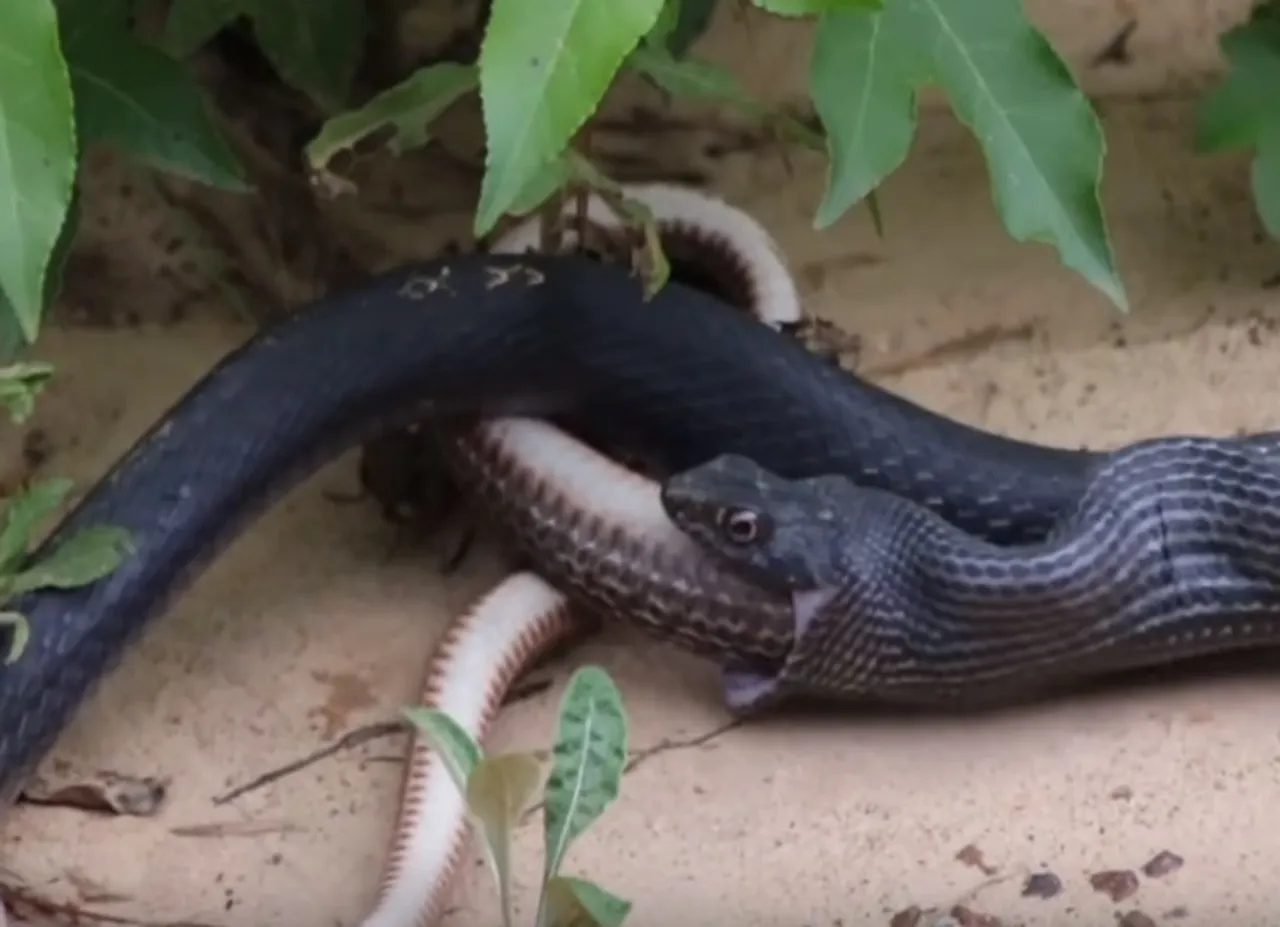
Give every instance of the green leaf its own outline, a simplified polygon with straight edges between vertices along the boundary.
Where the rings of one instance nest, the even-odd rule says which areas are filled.
[[[0,627],[7,627],[11,629],[12,637],[8,651],[3,661],[4,665],[10,665],[20,658],[29,643],[30,633],[30,624],[24,615],[12,611],[0,612]]]
[[[174,57],[186,57],[204,45],[220,31],[242,15],[243,0],[172,0],[164,26],[163,45]]]
[[[35,399],[48,383],[54,372],[53,366],[48,362],[33,362],[14,363],[0,368],[0,404],[8,409],[12,420],[17,424],[23,424],[33,412]]]
[[[845,11],[877,11],[882,8],[883,0],[753,0],[756,6],[773,14],[788,17],[818,16]]]
[[[620,693],[607,673],[599,667],[589,666],[578,670],[571,679],[561,704],[558,735],[553,751],[553,763],[546,791],[545,832],[545,875],[548,879],[557,872],[571,843],[589,827],[618,796],[628,745],[628,724]]]
[[[620,927],[630,912],[632,903],[613,895],[602,888],[584,879],[554,875],[544,887],[546,901],[544,927]]]
[[[816,228],[828,228],[856,203],[872,194],[881,182],[902,164],[909,152],[916,125],[918,78],[912,67],[915,51],[899,28],[903,17],[857,11],[828,12],[817,25],[810,71],[811,94],[817,114],[825,129],[828,158],[826,188],[815,219]]]
[[[1280,117],[1263,129],[1258,136],[1256,153],[1251,168],[1251,183],[1256,207],[1264,226],[1273,239],[1280,240]]]
[[[57,13],[52,0],[13,0],[0,5],[0,288],[13,311],[26,342],[35,341],[43,313],[45,285],[53,251],[62,232],[72,198],[78,155],[71,83],[60,44]]]
[[[541,768],[536,756],[530,753],[510,753],[483,758],[468,779],[466,794],[469,812],[478,823],[484,838],[486,857],[498,886],[504,924],[512,924],[510,848],[512,833],[537,790],[541,779]]]
[[[1106,143],[1097,116],[1055,50],[1027,19],[1021,0],[988,0],[982,3],[949,3],[942,0],[899,0],[886,6],[883,16],[905,16],[903,28],[929,60],[934,76],[944,88],[959,119],[974,132],[984,150],[997,205],[1007,230],[1016,240],[1053,243],[1065,265],[1077,271],[1106,294],[1121,311],[1128,311],[1128,300],[1117,270],[1099,196]]]
[[[1257,142],[1265,127],[1280,120],[1280,110],[1276,103],[1276,88],[1280,86],[1280,22],[1256,11],[1250,21],[1225,33],[1220,40],[1221,51],[1229,64],[1229,70],[1224,80],[1201,101],[1196,114],[1195,145],[1202,152],[1218,152],[1245,148]]]
[[[693,45],[704,35],[713,22],[718,0],[667,0],[657,22],[646,38],[646,43],[658,46],[677,59],[682,59]]]
[[[344,109],[347,104],[354,75],[363,51],[369,27],[366,0],[241,0],[245,14],[251,18],[259,46],[283,78],[293,86],[307,93],[330,112]]]
[[[118,147],[126,154],[150,166],[223,189],[243,192],[248,189],[240,164],[212,118],[207,101],[188,69],[155,46],[142,41],[110,15],[109,8],[93,0],[76,0],[63,6],[63,45],[75,90],[75,109],[83,147],[100,141]]]
[[[634,51],[627,63],[664,91],[678,98],[699,99],[726,104],[736,109],[745,117],[769,124],[786,136],[810,147],[822,150],[825,143],[821,137],[792,116],[771,110],[753,97],[730,72],[711,63],[690,57],[678,60],[658,46],[646,45]]]
[[[73,485],[71,480],[64,478],[52,478],[31,484],[16,496],[10,499],[5,508],[3,525],[0,529],[0,574],[7,574],[20,566],[28,551],[32,532],[39,523],[51,515],[63,504]]]
[[[641,46],[632,53],[628,63],[666,92],[677,98],[698,99],[726,103],[756,118],[767,118],[769,110],[747,92],[732,73],[712,63],[693,58],[678,60],[668,52],[652,46]]]
[[[92,583],[114,571],[135,549],[130,533],[124,529],[111,526],[90,526],[74,534],[42,559],[10,580],[10,595],[18,595],[38,589],[51,588],[67,589],[80,587]]]
[[[450,777],[461,793],[465,795],[469,778],[483,758],[483,752],[472,736],[446,713],[436,709],[410,708],[403,712],[410,722],[415,725],[425,740],[439,755]]]
[[[373,97],[365,105],[330,118],[304,150],[312,168],[323,168],[342,150],[351,148],[372,134],[385,128],[393,129],[388,145],[394,154],[428,143],[430,124],[460,97],[477,85],[478,77],[475,66],[444,62],[419,69],[403,81]]]
[[[536,211],[574,178],[574,171],[568,158],[562,154],[543,166],[533,175],[508,208],[507,212],[516,216],[524,216]]]
[[[526,188],[534,174],[564,150],[607,92],[622,62],[657,20],[663,0],[628,0],[624,3],[595,0],[494,0],[479,59],[481,95],[487,145],[486,170],[475,220],[476,237],[486,235]]]

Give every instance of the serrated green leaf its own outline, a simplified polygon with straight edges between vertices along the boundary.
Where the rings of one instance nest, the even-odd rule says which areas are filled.
[[[245,13],[251,20],[259,46],[283,78],[291,85],[307,93],[331,112],[345,108],[367,36],[369,24],[365,0],[241,0]]]
[[[54,372],[53,366],[45,362],[30,362],[14,363],[0,368],[0,404],[6,408],[15,424],[23,424],[33,412],[36,398],[48,383]]]
[[[63,504],[73,485],[71,480],[64,478],[50,478],[30,485],[8,501],[4,511],[3,525],[0,529],[0,574],[8,574],[20,566],[29,548],[33,531],[38,524],[51,515]]]
[[[1082,274],[1122,311],[1128,311],[1128,298],[1116,267],[1099,194],[1106,145],[1097,116],[1056,51],[1027,18],[1021,0],[988,0],[982,3],[946,3],[941,0],[896,0],[884,12],[906,16],[905,27],[946,93],[958,118],[973,131],[984,151],[998,209],[1007,231],[1017,240],[1053,244],[1064,264]]]
[[[352,147],[375,132],[388,128],[393,130],[387,144],[394,154],[427,144],[431,123],[464,94],[477,86],[478,76],[475,66],[444,62],[419,69],[403,81],[373,97],[365,105],[330,118],[304,150],[312,168],[323,168],[341,151]]]
[[[786,17],[820,16],[832,13],[847,11],[877,11],[882,8],[883,0],[752,0],[758,8],[774,14]]]
[[[486,169],[474,225],[476,237],[485,236],[522,193],[537,172],[562,152],[599,104],[622,63],[657,20],[663,0],[630,0],[620,3],[591,0],[494,0],[479,59],[480,87],[487,146]]]
[[[94,0],[78,0],[63,7],[63,46],[75,88],[76,116],[83,147],[100,141],[118,147],[122,152],[150,166],[223,189],[238,191],[248,190],[242,168],[211,115],[207,101],[188,69],[158,48],[143,41],[119,23]]]
[[[628,745],[628,724],[620,693],[607,673],[599,667],[587,666],[578,670],[571,679],[561,704],[557,740],[553,750],[553,763],[546,790],[545,831],[545,874],[547,878],[556,874],[571,843],[588,828],[618,796]]]
[[[437,709],[419,708],[408,708],[403,710],[406,717],[418,730],[425,740],[439,755],[451,779],[461,794],[465,795],[469,778],[483,758],[483,751],[474,738],[446,713]]]
[[[163,45],[174,57],[185,57],[196,51],[242,14],[242,0],[172,0],[165,22],[163,34]]]
[[[10,665],[20,658],[25,651],[30,639],[30,624],[26,617],[19,613],[11,611],[0,612],[0,628],[7,627],[11,630],[11,641],[3,662],[6,665]]]
[[[618,897],[589,881],[575,877],[554,876],[544,886],[545,908],[544,927],[620,927],[632,909],[631,902]]]
[[[111,526],[92,526],[80,530],[40,560],[12,578],[10,585],[11,595],[19,595],[33,590],[51,588],[64,589],[77,588],[99,580],[114,571],[135,549],[131,534],[124,529]]]
[[[541,780],[541,768],[536,756],[530,753],[510,753],[483,758],[468,778],[466,793],[468,811],[479,825],[483,838],[486,858],[498,886],[504,924],[510,924],[512,908],[510,854],[512,833],[537,790]]]
[[[1275,100],[1276,88],[1280,86],[1280,23],[1271,17],[1255,12],[1250,21],[1227,32],[1220,39],[1221,50],[1229,65],[1229,71],[1223,81],[1202,99],[1196,111],[1195,146],[1202,152],[1218,152],[1244,148],[1256,143],[1265,126],[1280,120],[1280,113]]]
[[[902,164],[910,150],[916,125],[917,95],[916,54],[909,37],[901,34],[902,17],[886,13],[843,11],[823,15],[817,26],[810,70],[811,97],[825,130],[828,159],[826,187],[815,218],[815,227],[822,229],[832,225],[855,204],[872,194],[881,182]]]
[[[0,4],[0,287],[26,341],[35,341],[44,309],[47,273],[71,203],[78,156],[72,89],[60,42],[57,13],[53,0],[17,0]]]

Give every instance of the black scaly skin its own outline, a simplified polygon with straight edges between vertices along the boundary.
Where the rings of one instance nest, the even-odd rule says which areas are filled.
[[[0,668],[0,802],[11,801],[33,764],[48,750],[82,701],[151,620],[237,534],[284,492],[357,443],[429,416],[569,413],[587,425],[625,433],[627,442],[670,473],[730,450],[751,457],[781,474],[799,477],[835,471],[928,503],[962,527],[1001,542],[1038,537],[1079,494],[1090,455],[1004,440],[930,413],[811,356],[802,346],[705,294],[673,284],[645,303],[640,284],[621,267],[571,257],[475,255],[438,260],[382,274],[262,331],[216,366],[163,416],[66,517],[42,550],[88,524],[116,524],[133,532],[137,552],[113,574],[86,588],[32,593],[10,604],[30,618],[32,638],[17,664]]]
[[[675,524],[713,556],[764,591],[792,593],[796,626],[791,650],[781,665],[767,670],[736,668],[726,675],[726,701],[740,713],[758,712],[790,694],[923,705],[958,704],[974,707],[1015,700],[1110,673],[1280,643],[1280,432],[1242,438],[1172,437],[1143,440],[1098,457],[1075,504],[1064,511],[1048,538],[1039,542],[1002,547],[965,532],[913,501],[833,475],[790,481],[741,456],[727,454],[668,478],[662,489],[662,505]]]

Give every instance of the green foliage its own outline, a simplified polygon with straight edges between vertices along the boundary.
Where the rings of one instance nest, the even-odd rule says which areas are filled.
[[[1254,10],[1248,22],[1227,32],[1221,39],[1222,53],[1229,63],[1229,71],[1224,80],[1205,97],[1197,115],[1195,144],[1202,152],[1222,152],[1252,147],[1254,151],[1251,176],[1254,198],[1262,222],[1271,236],[1280,240],[1280,104],[1277,100],[1277,90],[1280,86],[1280,3],[1261,4]]]
[[[128,0],[26,0],[0,7],[0,178],[10,195],[0,201],[0,298],[5,299],[0,362],[11,360],[19,343],[34,340],[74,229],[73,180],[81,149],[98,142],[110,144],[143,163],[230,190],[245,190],[244,174],[181,60],[232,23],[245,23],[283,79],[310,96],[328,113],[328,121],[306,147],[306,158],[324,190],[351,190],[332,162],[342,151],[381,140],[393,155],[431,142],[433,120],[475,90],[486,128],[486,167],[473,226],[483,235],[506,213],[528,213],[568,188],[599,187],[572,155],[574,143],[621,73],[633,72],[673,97],[713,102],[827,156],[827,182],[814,222],[825,229],[863,202],[879,227],[874,191],[903,163],[914,141],[918,92],[936,84],[983,147],[998,213],[1014,239],[1053,245],[1062,260],[1124,311],[1127,301],[1099,197],[1106,146],[1096,115],[1058,55],[1015,0],[755,0],[754,6],[772,15],[815,22],[809,83],[818,126],[761,104],[728,71],[688,53],[715,16],[717,0],[495,0],[476,64],[430,64],[354,109],[346,109],[369,26],[365,0],[311,0],[305,4],[256,0],[172,0],[159,42],[140,39],[130,24]],[[1252,146],[1252,187],[1265,226],[1280,239],[1280,110],[1269,100],[1280,66],[1276,0],[1269,0],[1222,40],[1232,70],[1202,107],[1196,142],[1205,152]]]
[[[52,0],[23,0],[0,5],[0,288],[16,318],[21,336],[28,341],[35,339],[43,309],[46,275],[72,199],[77,150],[71,79],[61,49],[56,12]]]
[[[62,505],[71,488],[71,480],[56,478],[32,484],[8,503],[0,530],[0,601],[7,601],[22,594],[44,588],[71,589],[92,583],[112,572],[133,550],[131,536],[122,529],[106,526],[91,526],[72,535],[53,550],[34,562],[29,562],[28,551],[35,528]],[[0,613],[0,624],[14,628],[13,642],[3,662],[9,663],[20,657],[29,636],[26,618],[19,613],[10,610]]]
[[[598,105],[627,56],[656,22],[663,0],[628,0],[624,3],[595,0],[543,0],[535,4],[519,0],[494,0],[479,59],[481,99],[488,143],[485,175],[475,221],[476,235],[487,234],[544,165],[560,154]]]
[[[596,820],[618,796],[628,746],[628,724],[620,693],[606,672],[598,667],[583,667],[573,675],[562,699],[551,773],[544,789],[545,849],[544,875],[535,924],[539,927],[620,927],[630,910],[630,903],[583,879],[559,874],[568,846]],[[542,779],[541,765],[534,753],[508,753],[485,757],[480,746],[448,715],[435,709],[408,709],[405,713],[442,760],[455,785],[466,798],[468,810],[498,888],[504,927],[512,926],[510,856],[512,834],[537,791]]]

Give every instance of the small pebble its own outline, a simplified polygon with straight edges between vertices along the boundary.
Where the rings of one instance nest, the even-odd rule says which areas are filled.
[[[1141,911],[1137,910],[1132,910],[1127,912],[1118,919],[1118,923],[1119,927],[1157,927],[1156,921],[1148,915]]]
[[[1094,890],[1106,894],[1112,901],[1117,903],[1130,897],[1137,891],[1139,884],[1137,875],[1132,870],[1110,870],[1096,873],[1090,876],[1090,883]]]
[[[1042,899],[1049,899],[1061,893],[1063,886],[1061,879],[1055,874],[1051,872],[1034,873],[1026,880],[1021,893],[1023,897],[1036,897]]]
[[[1167,850],[1159,853],[1146,863],[1142,868],[1143,873],[1150,878],[1158,878],[1173,872],[1181,868],[1184,862],[1183,858]]]

